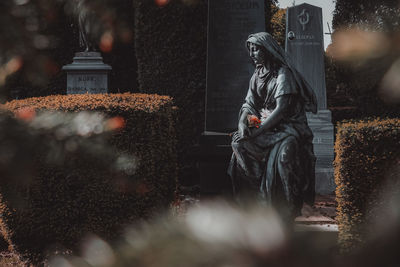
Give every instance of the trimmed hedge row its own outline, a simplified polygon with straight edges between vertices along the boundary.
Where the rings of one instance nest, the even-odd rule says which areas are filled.
[[[15,158],[12,162],[24,159],[20,167],[22,179],[14,179],[13,174],[18,165],[11,169],[9,165],[0,164],[0,171],[2,175],[0,190],[2,198],[1,205],[2,210],[1,227],[9,242],[19,253],[24,254],[34,262],[40,261],[43,257],[43,253],[53,245],[74,249],[81,238],[87,233],[94,233],[106,239],[113,239],[120,233],[122,226],[140,218],[146,218],[158,209],[166,207],[173,201],[177,183],[175,122],[174,118],[175,108],[170,97],[164,95],[128,94],[91,95],[62,95],[16,100],[8,103],[4,106],[22,118],[31,119],[25,114],[28,107],[28,115],[40,111],[64,111],[67,117],[70,112],[97,111],[110,119],[95,126],[90,120],[99,116],[88,113],[80,113],[56,127],[47,128],[43,125],[55,123],[47,114],[40,115],[27,126],[17,122],[4,122],[1,129],[7,128],[8,135],[2,136],[0,146],[4,150],[12,139],[16,141],[11,143],[21,151],[20,156]],[[122,128],[110,134],[100,134],[102,128]],[[71,123],[82,123],[76,129],[76,134],[64,134],[72,128]],[[7,123],[21,129],[8,128]],[[92,132],[85,130],[90,125]]]
[[[384,207],[383,202],[381,204],[383,191],[388,182],[399,181],[399,175],[390,171],[399,164],[400,156],[400,119],[374,119],[361,121],[345,122],[338,125],[335,147],[336,156],[334,164],[335,168],[336,195],[338,204],[337,213],[337,221],[339,225],[339,242],[343,251],[350,251],[362,245],[370,233],[370,223],[377,219],[380,210],[379,207]]]
[[[188,161],[187,153],[190,146],[196,144],[204,128],[205,97],[206,79],[207,1],[203,0],[195,1],[185,1],[171,0],[164,6],[159,6],[155,3],[162,1],[137,0],[135,8],[135,47],[138,66],[138,75],[139,91],[145,93],[154,93],[172,96],[178,108],[178,135],[179,145],[178,149],[180,169],[180,176],[182,180],[193,178],[193,171],[186,171],[192,163]]]

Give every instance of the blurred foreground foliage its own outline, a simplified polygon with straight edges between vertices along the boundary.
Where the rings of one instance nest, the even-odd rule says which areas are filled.
[[[152,267],[195,267],[206,266],[221,267],[225,266],[240,267],[256,267],[260,266],[285,267],[301,266],[316,267],[324,266],[329,267],[363,267],[398,266],[400,262],[397,253],[399,248],[400,234],[399,230],[400,218],[398,211],[391,214],[398,216],[390,218],[390,228],[376,228],[376,234],[366,246],[350,255],[338,255],[330,242],[325,236],[317,232],[294,232],[284,227],[275,212],[268,207],[252,202],[240,206],[222,201],[214,201],[191,207],[183,217],[169,216],[160,217],[150,223],[137,224],[128,228],[121,239],[114,243],[109,243],[95,236],[88,238],[82,245],[80,256],[75,255],[54,257],[50,262],[50,266],[107,266],[120,267],[125,266]],[[398,203],[399,199],[392,199],[391,204]]]
[[[76,116],[84,116],[87,122],[91,121],[91,126],[83,137],[81,132],[80,118],[63,114],[44,114],[37,116],[29,126],[8,116],[1,117],[2,130],[1,146],[2,156],[0,171],[1,175],[1,231],[13,250],[35,262],[42,260],[42,255],[50,245],[57,244],[71,249],[81,238],[86,232],[97,232],[101,235],[115,233],[116,223],[110,220],[108,213],[117,211],[118,206],[119,192],[114,188],[118,178],[127,179],[127,175],[117,169],[118,157],[114,150],[106,146],[101,134],[95,134],[96,129],[105,126],[100,115],[81,114]],[[126,214],[128,218],[136,214],[131,211]],[[127,156],[126,161],[134,161]],[[137,196],[132,199],[137,201]]]
[[[338,112],[336,121],[345,118],[360,118],[370,116],[381,116],[398,117],[400,113],[400,83],[398,78],[400,54],[399,46],[400,18],[399,0],[362,1],[358,0],[347,1],[337,0],[334,13],[333,22],[334,31],[332,37],[332,43],[327,50],[327,81],[328,101],[329,107],[350,106],[350,116],[344,111],[333,110],[333,118]]]
[[[124,226],[137,220],[151,217],[154,213],[167,208],[174,199],[177,184],[175,124],[174,115],[175,110],[170,97],[140,94],[105,94],[101,95],[82,95],[52,96],[19,100],[6,103],[5,107],[15,113],[18,120],[8,115],[1,116],[0,155],[0,175],[1,211],[0,230],[10,244],[10,248],[33,263],[41,262],[49,254],[55,251],[76,250],[80,240],[87,234],[91,233],[100,236],[106,240],[112,240],[120,234]]]
[[[367,27],[372,27],[377,30],[393,31],[397,27],[399,26],[398,10],[399,4],[398,0],[377,0],[373,1],[353,0],[336,0],[335,9],[333,13],[333,27],[336,29],[343,27],[350,27],[356,25],[363,25]]]

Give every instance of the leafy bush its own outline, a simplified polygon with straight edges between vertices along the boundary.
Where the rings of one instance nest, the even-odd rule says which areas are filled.
[[[367,120],[341,123],[338,127],[335,146],[336,158],[334,163],[335,167],[335,179],[337,186],[336,193],[338,205],[337,215],[337,219],[339,226],[339,242],[344,251],[348,251],[361,245],[365,242],[369,231],[368,223],[374,220],[380,213],[377,211],[382,199],[383,190],[386,184],[391,181],[400,181],[398,178],[399,173],[392,167],[398,165],[400,158],[400,119],[376,119],[372,120]]]
[[[27,125],[8,117],[3,117],[0,121],[3,131],[0,140],[2,159],[0,164],[2,221],[0,226],[8,241],[18,252],[27,256],[34,262],[42,259],[46,249],[55,249],[51,246],[75,249],[78,241],[87,233],[94,233],[106,239],[116,238],[124,225],[140,218],[146,218],[158,209],[167,207],[174,198],[176,187],[176,166],[174,110],[171,98],[164,96],[137,94],[116,94],[114,95],[82,95],[52,96],[12,101],[4,106],[14,112],[17,116],[26,120],[34,119]],[[74,116],[67,112],[78,112],[88,110],[102,113],[93,113],[81,112]],[[40,114],[42,110],[63,112]],[[102,132],[114,128],[120,129],[111,133]]]

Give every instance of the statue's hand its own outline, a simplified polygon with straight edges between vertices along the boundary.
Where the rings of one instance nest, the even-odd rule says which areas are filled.
[[[250,133],[250,130],[246,124],[242,122],[240,122],[238,126],[238,132],[241,138],[242,137],[248,137]]]
[[[255,127],[251,129],[250,136],[248,137],[253,138],[255,138],[260,135],[263,131],[263,129],[261,127],[257,128]]]

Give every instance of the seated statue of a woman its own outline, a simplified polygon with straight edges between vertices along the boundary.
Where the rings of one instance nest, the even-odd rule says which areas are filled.
[[[233,155],[229,166],[228,173],[231,177],[235,196],[239,199],[243,196],[257,196],[276,207],[282,208],[286,211],[282,215],[287,219],[292,219],[300,214],[303,203],[313,204],[315,191],[315,160],[312,141],[313,135],[307,123],[306,111],[316,112],[317,108],[315,93],[301,75],[292,65],[285,52],[272,37],[269,33],[262,32],[249,35],[246,45],[251,58],[257,66],[250,80],[248,92],[239,114],[238,131],[233,134],[232,143]]]

